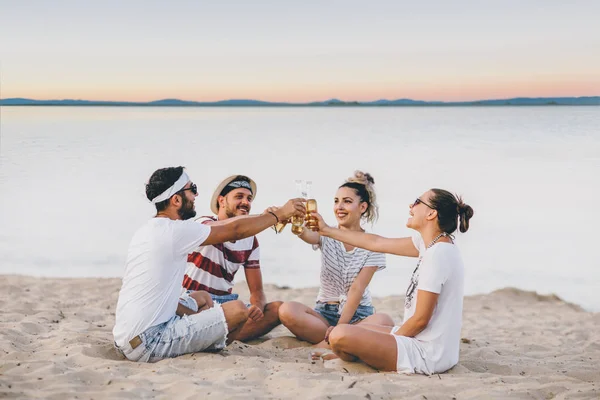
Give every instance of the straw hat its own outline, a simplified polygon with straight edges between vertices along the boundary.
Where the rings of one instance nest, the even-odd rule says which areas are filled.
[[[241,174],[237,174],[228,177],[223,180],[217,187],[214,192],[211,199],[210,208],[215,215],[218,214],[217,200],[223,190],[226,186],[237,178]],[[249,184],[251,185],[253,197],[255,197],[257,192],[257,187],[255,182],[251,178]]]

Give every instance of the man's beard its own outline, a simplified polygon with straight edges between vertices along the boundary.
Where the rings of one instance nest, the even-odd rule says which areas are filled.
[[[238,207],[230,207],[227,203],[225,206],[225,213],[228,219],[229,218],[233,218],[239,215],[236,213],[240,210],[239,209]],[[242,215],[249,215],[250,211],[250,210],[249,206],[246,214],[239,214]]]
[[[193,206],[193,202],[189,200],[184,196],[182,196],[182,205],[178,212],[179,217],[183,220],[186,220],[192,218],[196,216],[196,211],[195,211]]]

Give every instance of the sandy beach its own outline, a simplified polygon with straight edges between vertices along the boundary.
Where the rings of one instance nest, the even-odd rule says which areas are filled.
[[[587,312],[554,296],[545,296],[508,288],[485,295],[465,297],[460,363],[447,373],[430,377],[377,372],[364,365],[337,360],[311,362],[309,345],[294,338],[287,329],[280,327],[261,340],[248,344],[235,342],[220,353],[197,353],[152,364],[138,364],[120,358],[112,346],[112,330],[120,279],[49,279],[5,275],[0,277],[0,398],[94,399],[135,398],[263,398],[452,399],[511,398],[535,399],[600,398],[600,313]],[[294,300],[313,305],[317,289],[294,289],[266,285],[268,300]],[[388,313],[398,322],[402,316],[402,295],[373,299],[378,311]],[[247,299],[248,293],[244,281],[235,286],[242,299]]]

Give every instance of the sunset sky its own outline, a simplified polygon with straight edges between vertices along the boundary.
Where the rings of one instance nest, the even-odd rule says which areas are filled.
[[[584,96],[600,95],[600,1],[516,1],[325,1],[142,1],[22,1],[0,0],[0,60],[1,98],[22,97],[40,99],[73,98],[77,99],[147,101],[168,98],[204,101],[248,98],[272,101],[300,102],[333,98],[362,101],[405,98],[449,101],[515,97]]]

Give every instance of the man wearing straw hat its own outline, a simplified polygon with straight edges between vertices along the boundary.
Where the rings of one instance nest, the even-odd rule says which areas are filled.
[[[232,335],[235,340],[246,341],[259,337],[269,332],[279,324],[278,310],[282,302],[276,301],[268,303],[263,289],[262,276],[260,268],[260,249],[256,235],[240,240],[227,242],[222,244],[203,245],[194,250],[188,257],[188,264],[183,282],[183,286],[188,292],[200,290],[209,292],[213,301],[222,304],[238,299],[238,294],[232,293],[234,276],[242,265],[244,268],[245,276],[250,292],[249,317],[247,322],[242,329]],[[211,210],[216,217],[200,217],[201,223],[213,226],[234,217],[248,215],[257,192],[256,182],[244,175],[232,175],[223,180],[214,191],[210,205]]]
[[[188,254],[200,245],[211,245],[251,237],[278,222],[294,215],[303,215],[306,211],[301,199],[291,199],[280,210],[266,211],[263,215],[235,217],[211,226],[199,223],[191,219],[196,215],[194,204],[198,191],[182,167],[169,167],[154,171],[146,186],[146,196],[156,207],[156,215],[138,229],[130,242],[122,285],[117,303],[113,333],[116,349],[130,361],[151,362],[192,352],[221,349],[232,341],[248,319],[249,311],[241,301],[232,301],[224,304],[214,303],[207,292],[201,291],[180,295]]]

